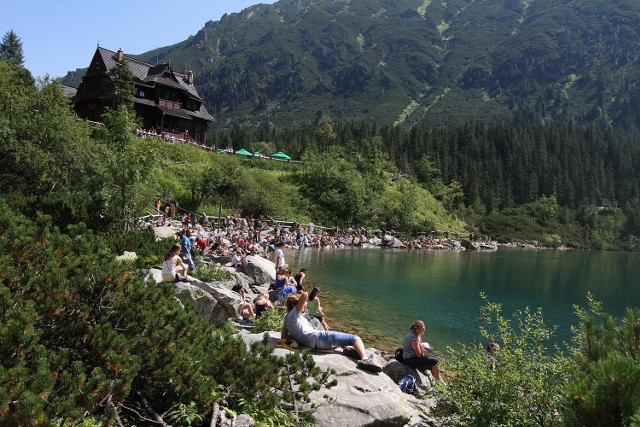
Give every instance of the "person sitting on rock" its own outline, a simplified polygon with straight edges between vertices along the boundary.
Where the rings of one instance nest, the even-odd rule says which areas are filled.
[[[338,347],[351,346],[355,349],[359,360],[358,367],[375,372],[379,372],[383,369],[366,356],[366,351],[362,339],[356,335],[333,331],[321,331],[314,328],[305,317],[301,315],[308,300],[308,292],[304,292],[288,295],[286,302],[286,307],[287,313],[285,317],[281,333],[281,340],[293,339],[300,345],[313,349],[326,350]]]
[[[266,311],[273,308],[273,306],[270,300],[269,295],[266,291],[264,293],[257,297],[254,302],[255,307],[254,310],[257,319]]]
[[[442,385],[446,385],[440,374],[439,365],[439,358],[427,355],[434,350],[428,344],[422,342],[422,337],[426,329],[424,322],[418,319],[411,325],[409,334],[406,336],[402,347],[403,351],[402,355],[403,359],[403,363],[415,369],[420,370],[430,369],[435,379],[439,381]]]
[[[292,270],[290,269],[286,269],[284,272],[284,273],[286,277],[286,285],[289,286],[293,286],[297,288],[297,283],[295,279],[292,274]]]
[[[186,278],[188,268],[184,263],[180,257],[181,247],[179,244],[174,244],[165,254],[162,266],[162,277],[164,282],[176,282],[180,280],[185,280]]]
[[[297,274],[294,277],[298,291],[304,291],[304,287],[303,283],[306,275],[306,268],[301,268]]]
[[[242,249],[238,248],[236,251],[229,264],[230,267],[238,268],[238,267],[242,262],[243,257],[243,253]]]
[[[245,291],[243,286],[237,283],[232,289],[232,290],[241,294],[242,300],[242,305],[240,310],[240,314],[243,320],[248,320],[256,317],[252,305],[246,301],[245,295]]]
[[[276,276],[274,285],[273,285],[272,289],[275,290],[280,289],[286,286],[287,286],[287,278],[283,271],[280,271]]]

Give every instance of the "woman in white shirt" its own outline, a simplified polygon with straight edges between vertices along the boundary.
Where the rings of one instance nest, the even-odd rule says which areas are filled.
[[[175,244],[165,254],[162,266],[162,277],[164,282],[175,282],[186,276],[187,271],[187,267],[182,260],[179,255],[181,248],[180,244]]]

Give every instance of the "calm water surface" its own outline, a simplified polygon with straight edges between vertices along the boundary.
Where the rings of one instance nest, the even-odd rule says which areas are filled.
[[[289,250],[284,257],[293,268],[307,267],[306,287],[319,286],[322,290],[322,304],[330,323],[338,329],[356,332],[365,339],[365,344],[390,351],[400,345],[412,321],[422,319],[427,325],[425,339],[437,348],[480,340],[478,317],[481,304],[480,292],[486,292],[490,301],[502,303],[506,315],[518,309],[542,307],[546,324],[559,326],[558,341],[570,340],[570,326],[577,324],[573,309],[573,304],[586,305],[586,295],[589,290],[603,303],[606,311],[619,318],[623,316],[626,306],[640,306],[640,254],[609,252],[530,250],[500,249],[496,252],[439,252],[423,250],[359,249],[319,250],[315,249]]]

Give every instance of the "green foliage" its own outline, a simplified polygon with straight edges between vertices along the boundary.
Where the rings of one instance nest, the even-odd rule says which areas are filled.
[[[196,425],[200,425],[203,421],[203,417],[199,414],[197,406],[194,401],[188,404],[180,403],[174,409],[168,412],[167,416],[168,420],[179,425],[190,426],[196,423]]]
[[[624,426],[631,425],[640,412],[640,308],[628,308],[626,314],[619,324],[613,317],[603,312],[601,303],[588,294],[588,310],[577,306],[575,310],[580,322],[578,326],[573,328],[574,340],[573,356],[576,362],[572,366],[568,380],[563,388],[562,413],[566,426],[592,425],[597,426]]]
[[[3,95],[0,105],[0,133],[2,140],[0,155],[3,159],[3,167],[0,173],[0,183],[5,194],[15,209],[33,214],[39,210],[52,215],[56,224],[63,226],[69,223],[80,221],[94,223],[101,213],[101,191],[102,173],[99,160],[99,150],[88,149],[89,127],[74,117],[71,108],[59,82],[45,79],[38,88],[23,81],[17,69],[0,60],[0,89]]]
[[[326,215],[322,220],[331,223],[354,225],[362,222],[365,206],[365,187],[362,177],[351,163],[347,161],[345,153],[337,147],[331,147],[326,153],[314,155],[309,153],[304,159],[305,163],[305,171],[302,179],[303,185],[302,192],[305,197],[312,201],[313,205],[318,207],[319,211]]]
[[[103,115],[104,126],[99,127],[97,131],[98,139],[102,144],[103,156],[102,162],[106,172],[105,193],[107,211],[113,219],[117,219],[126,233],[133,228],[133,218],[142,206],[141,200],[144,200],[144,194],[140,191],[145,185],[153,164],[154,156],[148,145],[143,143],[135,143],[132,132],[138,127],[136,117],[130,105],[125,103],[114,109],[107,109]]]
[[[127,64],[123,59],[122,61],[117,61],[114,67],[109,72],[109,76],[113,82],[114,91],[111,95],[111,99],[113,103],[113,109],[127,108],[131,113],[132,109],[133,95],[135,90],[133,74]]]
[[[533,311],[527,309],[515,312],[510,320],[503,316],[501,304],[491,302],[482,294],[485,303],[481,310],[481,336],[487,341],[476,345],[461,345],[458,350],[449,348],[448,364],[452,374],[448,386],[442,393],[445,400],[440,406],[441,413],[450,413],[456,426],[548,426],[561,425],[561,419],[558,415],[560,386],[567,368],[567,359],[559,353],[554,355],[549,352],[548,344],[556,328],[545,325],[541,310]],[[502,348],[495,364],[489,362],[485,350],[488,342],[498,342]]]
[[[200,279],[204,282],[222,282],[231,280],[233,277],[229,272],[218,267],[214,265],[209,265],[197,268],[194,274],[196,278]]]
[[[241,339],[232,337],[228,330],[217,331],[177,303],[170,286],[145,283],[115,260],[115,255],[100,237],[88,232],[84,225],[70,226],[68,235],[51,226],[51,218],[41,215],[33,222],[14,212],[0,198],[0,339],[0,425],[46,425],[52,420],[64,418],[67,424],[136,424],[157,414],[160,418],[178,417],[182,421],[210,420],[212,403],[225,400],[230,410],[239,410],[239,400],[252,401],[269,418],[269,408],[274,408],[273,417],[282,417],[282,408],[291,407],[295,398],[300,406],[300,420],[310,419],[312,407],[307,404],[309,392],[330,384],[329,373],[321,372],[310,359],[300,356],[284,360],[273,355],[273,347],[257,345],[249,350]]]
[[[15,67],[22,68],[24,64],[24,58],[21,40],[13,30],[10,30],[6,33],[5,33],[0,44],[0,58],[9,61]]]
[[[254,320],[254,330],[256,333],[272,331],[277,331],[281,330],[286,312],[284,307],[278,305],[274,305],[274,307],[265,311],[262,315]]]
[[[143,231],[128,233],[125,234],[121,229],[112,229],[101,235],[102,240],[109,248],[112,253],[120,255],[127,251],[136,253],[137,257],[135,265],[139,268],[149,268],[157,266],[170,245],[166,240],[157,240],[152,229],[149,228]]]
[[[239,407],[242,412],[250,415],[256,423],[256,427],[298,427],[301,423],[296,422],[295,415],[279,408],[271,409],[267,409],[257,405],[252,401],[241,399],[240,398]]]

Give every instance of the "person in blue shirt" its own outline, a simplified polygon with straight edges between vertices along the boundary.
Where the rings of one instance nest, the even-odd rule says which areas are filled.
[[[283,302],[290,294],[294,294],[297,292],[297,288],[294,286],[289,285],[283,287],[278,294],[278,301]]]
[[[188,228],[185,233],[183,233],[181,240],[181,257],[183,260],[191,270],[195,270],[195,265],[192,259],[191,254],[191,239],[190,241],[191,234]]]

